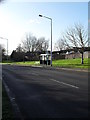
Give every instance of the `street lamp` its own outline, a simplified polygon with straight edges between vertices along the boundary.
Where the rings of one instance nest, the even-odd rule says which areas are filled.
[[[52,65],[52,18],[46,16],[40,15],[39,16],[39,17],[43,17],[49,19],[51,22],[51,67]]]
[[[7,63],[8,61],[8,39],[6,38],[0,37],[0,39],[4,39],[7,40]]]

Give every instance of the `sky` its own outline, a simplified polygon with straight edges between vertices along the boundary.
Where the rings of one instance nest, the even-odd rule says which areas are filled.
[[[0,4],[0,37],[3,37],[8,39],[8,45],[9,55],[13,50],[17,49],[16,48],[21,42],[24,38],[26,33],[31,33],[37,37],[37,38],[44,37],[48,40],[49,40],[49,50],[50,48],[50,37],[51,33],[50,31],[51,27],[50,24],[50,20],[42,17],[39,17],[39,14],[52,18],[52,24],[53,22],[52,29],[53,27],[52,31],[53,51],[54,49],[55,51],[54,46],[57,40],[61,37],[63,32],[69,27],[71,27],[76,23],[80,23],[85,26],[86,30],[88,27],[88,2],[31,2],[27,1],[21,2],[14,2],[7,0],[4,3]],[[0,43],[4,44],[5,48],[7,41],[4,39],[0,39]]]

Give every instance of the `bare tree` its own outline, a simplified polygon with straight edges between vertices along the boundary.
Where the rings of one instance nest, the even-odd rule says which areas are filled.
[[[16,52],[23,52],[23,48],[22,48],[21,44],[19,44],[16,49]]]
[[[66,46],[65,45],[63,40],[61,39],[63,38],[59,38],[55,44],[54,48],[55,46],[55,50],[56,49],[59,51],[64,50]]]
[[[38,39],[36,45],[36,51],[40,51],[40,52],[44,51],[48,51],[47,50],[49,46],[49,41],[47,40],[43,37],[42,37]]]
[[[30,34],[26,34],[25,38],[22,42],[23,46],[22,46],[25,51],[27,51],[31,52],[35,51],[36,47],[37,39],[36,37],[29,33]]]
[[[32,52],[36,51],[36,49],[37,45],[36,47],[37,41],[37,39],[34,35],[32,38],[31,44],[32,42],[32,49],[31,47],[32,51]]]
[[[23,51],[24,49],[27,53],[27,51],[29,52],[40,51],[38,52],[45,51],[48,49],[49,45],[48,40],[47,40],[43,37],[42,37],[38,39],[36,37],[29,33],[30,34],[26,34],[25,38],[22,42],[23,46],[22,45]]]
[[[82,55],[81,63],[83,64],[83,57],[84,51],[84,47],[88,46],[88,36],[86,31],[85,30],[83,25],[79,24],[74,24],[76,25],[72,28],[68,28],[68,29],[65,33],[63,37],[63,41],[66,47],[67,46],[69,48],[73,48],[74,47],[78,49],[79,48],[80,48],[79,51]]]

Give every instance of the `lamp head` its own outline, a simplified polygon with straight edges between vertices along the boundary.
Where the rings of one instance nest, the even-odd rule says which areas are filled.
[[[44,17],[41,15],[39,15],[39,17]]]

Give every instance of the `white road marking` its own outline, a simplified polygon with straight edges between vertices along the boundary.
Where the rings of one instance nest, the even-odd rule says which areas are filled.
[[[72,87],[78,89],[79,87],[66,83],[58,81],[54,79],[49,79],[56,82],[62,84]]]

